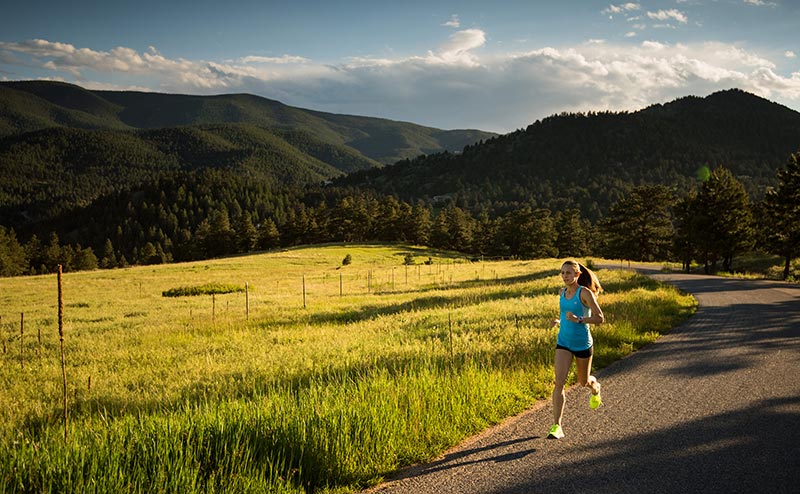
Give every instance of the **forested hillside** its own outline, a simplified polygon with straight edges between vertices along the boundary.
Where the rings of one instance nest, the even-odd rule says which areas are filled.
[[[491,214],[502,214],[526,204],[555,211],[576,208],[586,217],[596,221],[634,185],[661,184],[673,187],[678,195],[684,195],[695,186],[698,171],[722,166],[732,171],[754,200],[762,197],[767,186],[775,183],[776,173],[790,154],[800,149],[800,113],[739,90],[731,90],[712,94],[706,98],[686,97],[664,105],[656,105],[634,113],[560,114],[534,123],[525,129],[467,147],[462,154],[442,153],[403,161],[390,168],[351,174],[336,183],[361,188],[366,187],[410,201],[439,196],[451,197],[459,206],[476,212],[486,208]]]
[[[41,81],[0,82],[0,137],[56,126],[90,129],[148,129],[215,124],[248,124],[263,128],[300,131],[314,136],[316,140],[346,147],[382,164],[392,164],[398,160],[446,150],[459,152],[464,146],[495,135],[481,130],[443,130],[409,123],[377,118],[327,113],[292,107],[276,101],[248,94],[236,94],[213,96],[200,96],[121,91],[90,91],[70,84]]]
[[[194,96],[131,92],[90,91],[70,84],[41,81],[0,82],[0,225],[23,228],[32,222],[47,221],[67,211],[90,204],[101,196],[131,189],[177,170],[227,169],[269,187],[280,186],[299,187],[316,184],[353,171],[379,167],[406,157],[445,150],[460,150],[467,144],[494,134],[477,131],[447,131],[375,118],[328,114],[295,108],[270,100],[250,95]]]

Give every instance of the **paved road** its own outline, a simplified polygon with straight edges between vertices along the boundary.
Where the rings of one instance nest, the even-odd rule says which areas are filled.
[[[800,287],[776,282],[738,280],[694,275],[649,273],[695,295],[700,303],[697,314],[655,343],[596,373],[603,384],[604,405],[598,411],[589,411],[587,390],[576,388],[568,389],[564,426],[566,437],[558,441],[545,439],[552,412],[549,400],[455,448],[436,461],[402,471],[396,478],[372,490],[382,494],[395,493],[434,494],[593,493],[800,493]]]

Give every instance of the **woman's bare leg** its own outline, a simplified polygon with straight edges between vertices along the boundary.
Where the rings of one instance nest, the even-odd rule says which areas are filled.
[[[590,387],[592,391],[592,394],[598,394],[600,391],[600,384],[594,376],[590,375],[592,359],[591,356],[587,358],[576,358],[576,366],[578,381],[581,386],[586,387]]]
[[[564,388],[573,357],[572,353],[566,350],[558,348],[555,352],[555,359],[554,363],[555,371],[555,384],[553,392],[553,423],[561,425],[565,401],[565,393]]]

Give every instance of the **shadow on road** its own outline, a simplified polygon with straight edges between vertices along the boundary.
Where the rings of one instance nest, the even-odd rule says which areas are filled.
[[[571,455],[582,459],[577,462],[562,458],[557,467],[539,469],[535,477],[524,479],[495,491],[496,494],[583,492],[600,493],[667,493],[690,492],[717,493],[795,493],[800,482],[800,447],[797,434],[800,421],[800,397],[783,398],[766,400],[746,409],[737,408],[719,414],[698,419],[673,428],[637,435],[624,440],[585,444],[577,448],[581,454]],[[698,486],[697,479],[706,479],[708,483]]]

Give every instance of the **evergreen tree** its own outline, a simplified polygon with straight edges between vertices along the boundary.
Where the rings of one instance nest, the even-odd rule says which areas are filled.
[[[94,270],[98,268],[98,260],[91,247],[88,247],[84,249],[78,246],[75,251],[72,268],[77,271]]]
[[[554,221],[549,210],[541,208],[533,211],[529,222],[524,225],[525,229],[523,232],[524,237],[521,246],[520,256],[527,258],[539,258],[554,257],[558,255],[558,250],[555,244],[557,238],[557,234]]]
[[[433,247],[445,249],[450,249],[450,237],[448,219],[444,210],[441,210],[433,220],[430,230],[430,243]]]
[[[61,263],[63,271],[68,271],[69,262],[67,262],[67,256],[60,244],[59,236],[55,232],[51,232],[48,244],[43,249],[43,265],[45,269],[45,273],[57,272],[57,266]]]
[[[763,246],[769,252],[782,256],[784,260],[783,279],[789,278],[791,260],[800,254],[800,151],[790,156],[785,168],[778,171],[778,186],[774,189],[768,191],[760,209],[764,213],[759,216],[762,226],[764,242]]]
[[[428,245],[430,239],[432,223],[431,220],[431,211],[422,201],[418,201],[412,208],[411,231],[409,241],[418,245]]]
[[[118,263],[113,245],[110,239],[107,238],[104,244],[101,261],[100,262],[100,267],[104,269],[109,269],[117,267]]]
[[[472,251],[482,256],[489,255],[493,252],[493,245],[498,233],[498,222],[490,218],[488,212],[484,209],[481,213],[477,221],[473,240]]]
[[[267,218],[262,224],[259,229],[258,242],[258,247],[261,249],[271,249],[280,246],[280,233],[275,223],[271,218]]]
[[[34,233],[24,247],[25,253],[28,263],[30,267],[29,272],[31,274],[42,273],[46,272],[44,265],[43,248],[39,237]]]
[[[558,255],[563,258],[578,258],[588,255],[591,251],[591,246],[595,237],[594,229],[588,220],[583,220],[578,209],[571,209],[564,212],[559,212],[555,214],[554,219],[557,235],[555,246],[558,251]]]
[[[708,272],[716,268],[716,262],[722,258],[724,271],[732,271],[733,256],[752,247],[755,237],[751,210],[747,193],[741,183],[725,168],[720,167],[714,170],[707,181],[705,181],[697,198],[699,209],[702,213],[697,226],[703,234],[697,236],[701,246],[701,251],[705,253],[704,263]]]
[[[390,241],[397,240],[400,228],[400,203],[394,196],[387,196],[378,202],[375,213],[373,224],[374,228],[371,237],[374,239],[382,241]]]
[[[137,263],[143,265],[158,264],[162,261],[157,254],[155,246],[150,242],[146,242],[138,254]]]
[[[205,241],[205,252],[210,257],[217,257],[231,254],[236,252],[236,235],[230,224],[230,220],[227,210],[223,208],[212,212],[209,219],[209,225],[210,229]]]
[[[250,252],[255,248],[258,242],[258,232],[253,224],[249,214],[243,213],[245,214],[240,215],[236,223],[235,231],[236,235],[237,245],[239,252]]]
[[[675,236],[673,240],[673,250],[681,259],[683,269],[689,274],[692,260],[696,258],[700,243],[699,237],[702,233],[699,224],[705,221],[703,215],[698,209],[697,193],[693,191],[675,204]]]
[[[607,242],[605,256],[619,258],[641,261],[667,260],[674,233],[670,209],[674,204],[674,194],[664,185],[636,187],[626,196],[611,206],[607,217],[600,225],[600,231],[605,234]]]
[[[688,269],[691,258],[696,259],[702,263],[707,274],[715,271],[719,261],[723,260],[723,269],[731,271],[733,256],[752,247],[755,236],[751,209],[747,195],[741,183],[725,168],[718,168],[711,173],[697,194],[688,196],[677,206],[677,230],[676,241],[681,247],[684,266]]]
[[[533,210],[529,205],[506,214],[502,219],[498,239],[501,243],[497,245],[499,255],[529,258],[553,257],[559,254],[556,245],[557,235],[554,222],[549,210],[541,209]]]
[[[13,229],[7,230],[2,226],[0,226],[0,276],[15,276],[22,275],[28,268],[28,264],[24,248],[18,241],[15,233]]]
[[[450,203],[443,212],[445,215],[445,220],[447,224],[448,242],[448,248],[453,250],[464,251],[468,251],[473,242],[474,219],[468,213],[453,203]]]

